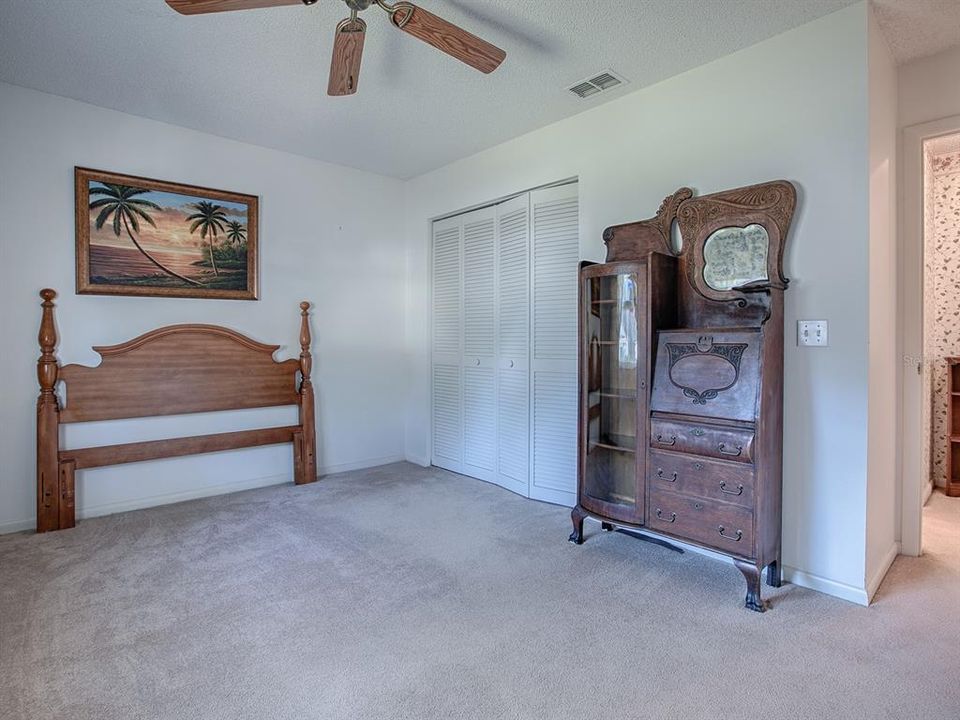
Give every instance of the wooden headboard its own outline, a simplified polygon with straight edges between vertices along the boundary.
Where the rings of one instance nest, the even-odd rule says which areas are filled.
[[[42,532],[75,526],[75,470],[246,447],[293,442],[295,483],[300,484],[316,481],[314,398],[311,380],[312,358],[307,302],[301,303],[300,358],[277,362],[272,358],[279,345],[264,345],[230,329],[213,325],[184,324],[159,328],[119,345],[93,347],[103,360],[96,368],[73,364],[60,367],[56,354],[57,337],[53,315],[56,292],[49,288],[39,292],[43,301],[39,341],[41,353],[38,363],[39,394],[37,420],[37,531]],[[59,424],[277,406],[296,405],[300,408],[298,425],[87,448],[61,450],[59,446]],[[56,393],[60,382],[66,389],[64,404]]]

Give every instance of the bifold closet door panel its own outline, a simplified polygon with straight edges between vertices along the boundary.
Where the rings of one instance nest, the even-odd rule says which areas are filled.
[[[576,183],[530,192],[531,221],[532,333],[531,391],[532,397],[531,419],[532,439],[530,496],[537,499],[570,505],[576,504],[578,410],[577,327],[578,305],[579,223],[578,187]]]
[[[463,464],[465,473],[487,480],[495,480],[497,447],[497,390],[496,385],[497,329],[496,284],[497,268],[496,207],[488,207],[462,215],[463,259]]]
[[[529,193],[497,205],[498,252],[497,257],[497,334],[498,348],[497,371],[498,440],[497,455],[497,483],[526,496],[529,491],[529,339],[530,335],[529,248]]]
[[[431,279],[432,283],[431,301],[432,319],[431,335],[432,451],[431,464],[462,473],[463,453],[463,398],[461,358],[462,314],[462,224],[458,218],[434,222],[433,230]]]

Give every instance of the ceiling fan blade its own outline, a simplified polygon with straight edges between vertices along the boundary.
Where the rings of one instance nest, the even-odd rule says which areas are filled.
[[[187,15],[202,14],[271,7],[290,5],[297,5],[306,4],[301,0],[166,0],[167,4],[174,10],[181,14]]]
[[[506,56],[505,51],[421,8],[410,3],[402,2],[398,4],[390,19],[396,27],[484,73],[491,73],[502,63]]]
[[[351,95],[357,91],[363,49],[365,37],[366,24],[361,18],[349,18],[340,22],[337,27],[334,44],[328,86],[328,95],[335,96]]]

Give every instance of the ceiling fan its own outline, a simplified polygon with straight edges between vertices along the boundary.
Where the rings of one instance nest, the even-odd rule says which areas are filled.
[[[350,16],[337,24],[327,94],[334,96],[354,94],[357,90],[366,26],[358,14],[375,4],[388,13],[394,26],[484,73],[493,72],[507,56],[503,50],[419,7],[407,1],[392,3],[383,0],[343,0],[350,10]],[[202,14],[290,5],[315,5],[319,0],[165,0],[170,7],[184,15]]]

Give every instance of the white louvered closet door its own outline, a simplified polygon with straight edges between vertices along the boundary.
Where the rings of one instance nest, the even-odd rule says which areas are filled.
[[[461,342],[463,327],[462,304],[462,222],[458,217],[435,222],[433,226],[432,271],[431,389],[432,393],[432,465],[462,473],[463,453],[462,347]]]
[[[579,209],[577,184],[572,184],[530,192],[531,219],[532,309],[531,456],[530,497],[550,502],[571,505],[576,503],[578,408],[577,338],[579,237]]]
[[[488,207],[459,216],[463,224],[463,457],[463,473],[489,481],[496,481],[497,426],[496,347],[497,324],[496,319],[496,207]]]
[[[529,489],[529,304],[529,193],[497,205],[498,252],[497,257],[498,272],[497,293],[498,316],[497,401],[498,427],[497,460],[497,484],[527,496]]]
[[[572,506],[576,497],[577,387],[577,344],[579,232],[577,184],[530,192],[505,202],[434,223],[432,262],[432,464],[496,483],[515,492],[541,500]]]

